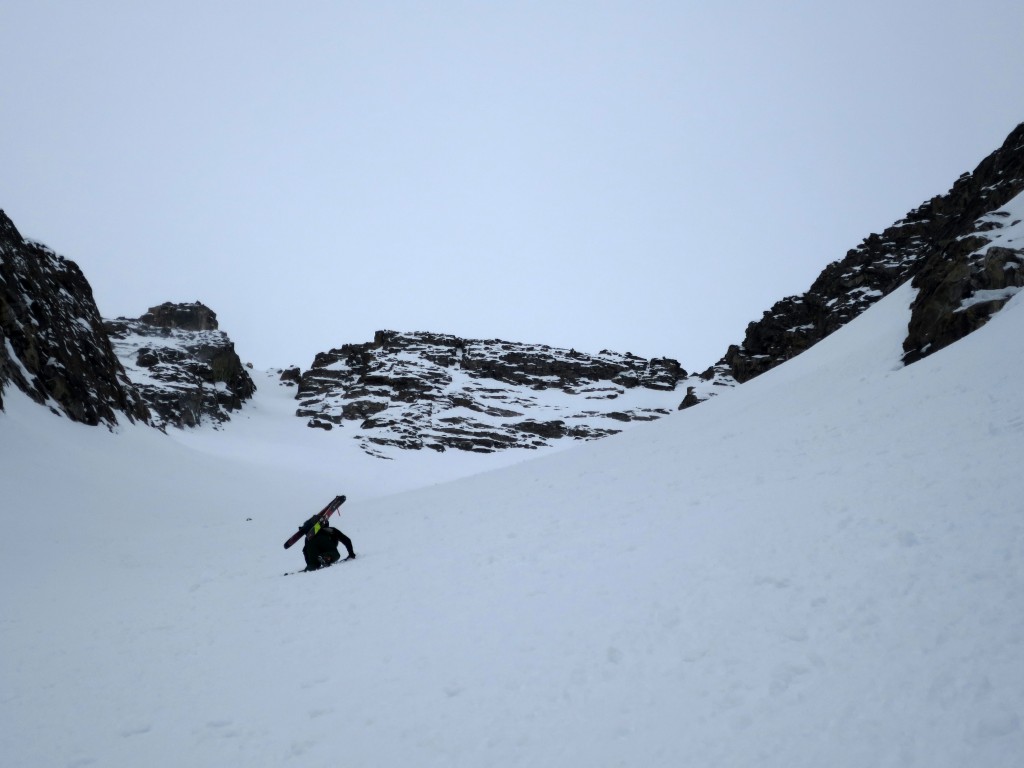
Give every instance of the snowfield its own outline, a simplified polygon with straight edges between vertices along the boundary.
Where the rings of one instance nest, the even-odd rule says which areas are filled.
[[[257,400],[222,430],[169,435],[127,425],[117,434],[69,423],[8,389],[0,418],[3,512],[0,630],[0,756],[9,766],[386,766],[673,766],[813,768],[1020,766],[1024,753],[1024,304],[1018,295],[980,331],[907,369],[898,363],[913,293],[908,285],[797,359],[706,403],[613,437],[563,450],[486,457],[422,452],[387,461],[369,458],[293,418],[290,394],[261,379]],[[359,558],[324,571],[281,577],[302,565],[301,553],[281,546],[291,531],[338,492],[350,496],[337,524],[353,539]]]

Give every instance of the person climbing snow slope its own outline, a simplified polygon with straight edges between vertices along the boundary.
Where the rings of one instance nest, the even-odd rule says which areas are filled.
[[[352,559],[356,557],[351,540],[344,533],[325,522],[318,527],[315,533],[311,532],[306,538],[303,548],[303,553],[306,563],[306,571],[313,571],[336,563],[340,560],[339,544],[344,544],[348,554],[347,559]]]

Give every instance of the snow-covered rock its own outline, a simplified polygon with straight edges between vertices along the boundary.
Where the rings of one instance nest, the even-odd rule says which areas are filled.
[[[0,210],[0,409],[5,384],[9,382],[37,402],[75,421],[112,428],[122,419],[146,422],[149,416],[145,403],[131,384],[112,349],[88,282],[77,265],[42,245],[23,238],[9,217]]]
[[[744,382],[797,355],[857,317],[871,305],[926,268],[936,271],[943,264],[966,268],[966,261],[977,246],[964,248],[962,239],[978,233],[980,223],[991,222],[993,215],[1024,191],[1024,122],[1011,132],[1001,147],[983,160],[973,172],[963,174],[946,194],[927,201],[880,234],[872,234],[842,259],[827,266],[805,294],[781,299],[757,321],[748,325],[743,342],[729,348],[721,363],[738,382]],[[908,350],[915,350],[912,360],[928,353],[927,342],[908,341]],[[960,295],[950,295],[950,313],[959,306]],[[933,344],[930,351],[940,348]]]
[[[203,423],[221,424],[255,392],[255,385],[240,360],[228,335],[218,328],[216,313],[201,303],[168,303],[154,307],[138,319],[118,318],[105,324],[115,351],[134,385],[149,406],[154,426],[193,427]]]
[[[949,246],[949,254],[929,260],[915,276],[914,285],[918,290],[904,346],[904,361],[910,363],[953,343],[981,326],[1024,286],[1024,193],[1020,193],[1004,206],[979,218],[974,227]]]
[[[541,345],[494,340],[471,340],[443,334],[379,331],[370,343],[348,344],[317,356],[311,368],[299,376],[297,413],[312,427],[349,430],[367,452],[383,455],[383,448],[444,450],[450,448],[486,453],[507,448],[538,448],[564,438],[586,440],[615,434],[628,422],[654,420],[675,410],[686,387],[704,385],[670,358],[649,359],[604,350],[595,355]],[[294,369],[281,374],[285,382],[296,380]]]

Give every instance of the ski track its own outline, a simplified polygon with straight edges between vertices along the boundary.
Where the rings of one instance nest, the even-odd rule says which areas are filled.
[[[1024,308],[1017,296],[986,327],[905,370],[897,364],[912,291],[906,286],[799,358],[703,405],[610,438],[481,474],[514,458],[426,457],[370,464],[287,421],[288,398],[267,386],[247,417],[221,431],[169,437],[127,425],[117,435],[61,421],[8,389],[1,421],[4,511],[0,754],[17,766],[567,766],[1015,766],[1024,752],[1024,524],[1021,461],[1024,456]],[[358,560],[294,579],[280,574],[301,567],[301,553],[280,547],[286,536],[337,492],[350,496],[335,524],[353,538]]]

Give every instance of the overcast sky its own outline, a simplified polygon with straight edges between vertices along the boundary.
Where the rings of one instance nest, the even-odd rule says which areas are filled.
[[[145,2],[5,0],[0,9],[0,204],[26,237],[41,241],[81,265],[104,316],[137,316],[160,302],[201,300],[213,308],[242,358],[262,367],[311,364],[315,352],[371,338],[375,329],[420,330],[675,358],[691,371],[714,363],[777,298],[804,291],[823,267],[969,172],[1024,118],[1024,2],[1017,0],[936,1],[534,2]]]

